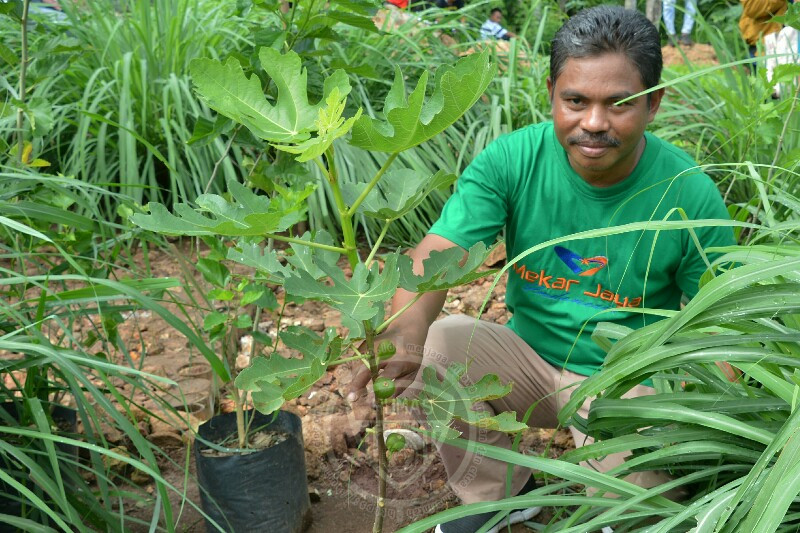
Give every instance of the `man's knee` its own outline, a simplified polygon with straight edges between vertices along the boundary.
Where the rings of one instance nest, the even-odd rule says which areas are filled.
[[[424,364],[435,365],[440,368],[445,368],[454,362],[464,362],[466,355],[464,340],[469,339],[471,331],[475,324],[475,319],[465,315],[451,315],[433,323],[430,327],[423,352]]]

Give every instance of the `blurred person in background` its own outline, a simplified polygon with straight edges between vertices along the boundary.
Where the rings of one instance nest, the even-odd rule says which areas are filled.
[[[769,21],[775,16],[781,15],[785,13],[788,7],[788,0],[741,0],[743,11],[738,25],[743,38],[749,46],[749,54],[751,58],[756,56],[758,42],[768,35],[779,32],[783,26],[779,23]]]
[[[497,39],[509,40],[517,36],[515,34],[505,29],[501,24],[503,15],[501,10],[498,7],[491,10],[489,18],[484,22],[480,29],[481,38],[484,40]]]
[[[662,18],[665,25],[668,37],[668,44],[674,47],[678,42],[683,45],[692,46],[693,42],[691,38],[691,34],[694,23],[694,17],[697,11],[696,0],[685,0],[683,19],[680,38],[676,40],[675,20],[676,0],[663,0]]]

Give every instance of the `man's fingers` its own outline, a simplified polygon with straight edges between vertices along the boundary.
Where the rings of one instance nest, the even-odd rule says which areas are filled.
[[[362,395],[365,390],[367,385],[371,379],[371,374],[368,368],[362,367],[356,375],[351,381],[348,388],[347,400],[350,402],[357,400],[360,395]]]
[[[413,382],[415,377],[417,368],[415,367],[409,367],[402,365],[397,365],[395,366],[387,366],[382,375],[390,379],[394,380],[395,386],[395,397],[403,393],[406,388]]]

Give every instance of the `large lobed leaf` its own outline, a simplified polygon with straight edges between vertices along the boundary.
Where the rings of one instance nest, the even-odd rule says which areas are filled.
[[[322,101],[313,105],[308,102],[307,83],[307,72],[302,66],[301,57],[292,51],[283,54],[271,48],[262,47],[259,52],[260,63],[277,88],[277,97],[274,104],[267,101],[259,77],[254,74],[248,79],[236,58],[230,58],[224,64],[219,61],[205,58],[194,59],[190,64],[190,71],[198,92],[211,108],[248,128],[256,136],[270,142],[301,142],[310,138],[310,132],[315,130],[320,108],[330,93],[336,88],[340,97],[346,96],[350,91],[349,81],[345,72],[339,69],[324,81]]]
[[[346,103],[346,95],[340,94],[339,89],[335,87],[327,97],[325,106],[320,108],[318,112],[319,116],[315,123],[316,136],[294,145],[272,144],[279,149],[299,156],[295,159],[299,162],[307,162],[321,156],[332,144],[338,138],[349,132],[355,122],[361,115],[361,109],[352,117],[346,120],[342,117]]]
[[[466,259],[462,265],[458,264],[463,260],[464,250],[459,247],[454,247],[441,251],[432,251],[429,257],[423,261],[424,275],[416,275],[413,271],[411,259],[407,256],[401,256],[398,263],[400,275],[399,283],[401,288],[414,292],[420,293],[447,289],[462,285],[491,274],[496,270],[476,272],[490,254],[483,242],[478,242],[470,248]]]
[[[263,250],[259,243],[243,242],[233,248],[229,248],[227,254],[228,259],[252,268],[272,283],[282,284],[286,278],[296,274],[294,268],[306,272],[315,279],[320,279],[328,275],[318,267],[317,263],[334,264],[340,255],[336,252],[328,251],[297,243],[292,243],[291,248],[294,253],[290,255],[281,255],[275,250]],[[303,233],[301,240],[328,245],[334,245],[333,238],[325,230],[320,230],[312,236],[310,232]],[[283,263],[283,257],[288,264]]]
[[[456,419],[483,429],[513,433],[522,431],[528,427],[517,420],[515,412],[504,412],[498,415],[473,409],[476,403],[497,399],[510,393],[512,387],[510,383],[503,385],[495,374],[484,375],[477,383],[462,385],[461,381],[466,373],[466,367],[459,363],[453,363],[448,367],[443,379],[439,380],[435,367],[427,367],[423,369],[423,388],[418,397],[421,406],[426,415],[433,434],[439,439],[457,438],[461,433],[449,426]]]
[[[382,271],[375,262],[370,269],[360,263],[356,265],[352,277],[348,280],[343,272],[334,264],[321,262],[317,264],[318,268],[326,274],[334,284],[331,286],[323,281],[319,281],[305,271],[299,269],[294,276],[286,280],[285,287],[287,293],[305,298],[324,302],[343,313],[347,317],[357,322],[371,319],[383,311],[383,303],[392,297],[397,287],[398,273],[396,262],[397,255],[389,255]]]
[[[433,93],[429,99],[425,100],[428,77],[427,71],[422,74],[415,88],[407,98],[402,72],[397,68],[394,82],[385,100],[383,112],[385,121],[363,116],[353,126],[351,144],[367,150],[395,153],[403,151],[428,140],[454,123],[478,100],[494,77],[496,65],[490,62],[490,50],[487,46],[482,52],[472,54],[461,59],[455,65],[439,67],[436,72]]]
[[[338,358],[341,352],[341,340],[337,337],[333,329],[326,330],[322,338],[309,329],[293,326],[280,334],[281,340],[290,348],[299,352],[303,356],[299,358],[287,358],[278,354],[254,359],[250,366],[242,371],[234,382],[239,389],[250,391],[255,408],[266,414],[276,411],[286,401],[299,397],[324,375],[329,362]]]
[[[389,221],[398,219],[414,209],[434,190],[448,187],[455,181],[456,176],[440,170],[432,176],[410,169],[397,169],[388,172],[384,175],[376,187],[371,190],[359,207],[359,211],[368,216]],[[346,202],[351,206],[368,184],[366,183],[349,183],[341,185],[343,195]]]
[[[148,204],[150,215],[138,213],[130,217],[133,223],[147,230],[169,235],[214,235],[237,236],[262,236],[267,233],[280,232],[303,219],[302,210],[305,206],[304,201],[313,190],[311,185],[300,191],[288,191],[286,196],[271,199],[266,196],[259,196],[245,186],[233,180],[228,180],[227,187],[234,201],[229,201],[221,196],[213,194],[204,194],[198,197],[196,201],[198,208],[193,208],[187,204],[177,204],[174,208],[175,214],[170,213],[162,204],[154,202]]]

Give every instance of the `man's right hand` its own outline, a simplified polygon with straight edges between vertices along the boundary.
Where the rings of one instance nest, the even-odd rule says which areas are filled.
[[[423,350],[429,327],[441,311],[447,295],[446,289],[424,294],[388,327],[386,331],[374,340],[376,350],[382,341],[388,340],[394,344],[397,352],[389,359],[380,361],[379,367],[380,376],[395,380],[395,396],[401,394],[413,381],[422,362]],[[452,241],[434,234],[428,234],[408,255],[412,259],[414,272],[421,275],[424,271],[423,261],[428,258],[432,251],[441,251],[457,246]],[[351,402],[366,395],[366,386],[373,377],[365,364],[351,381],[347,397]],[[392,300],[392,315],[410,304],[416,295],[403,289],[398,289]],[[363,354],[366,350],[366,346],[362,344],[358,351]]]

